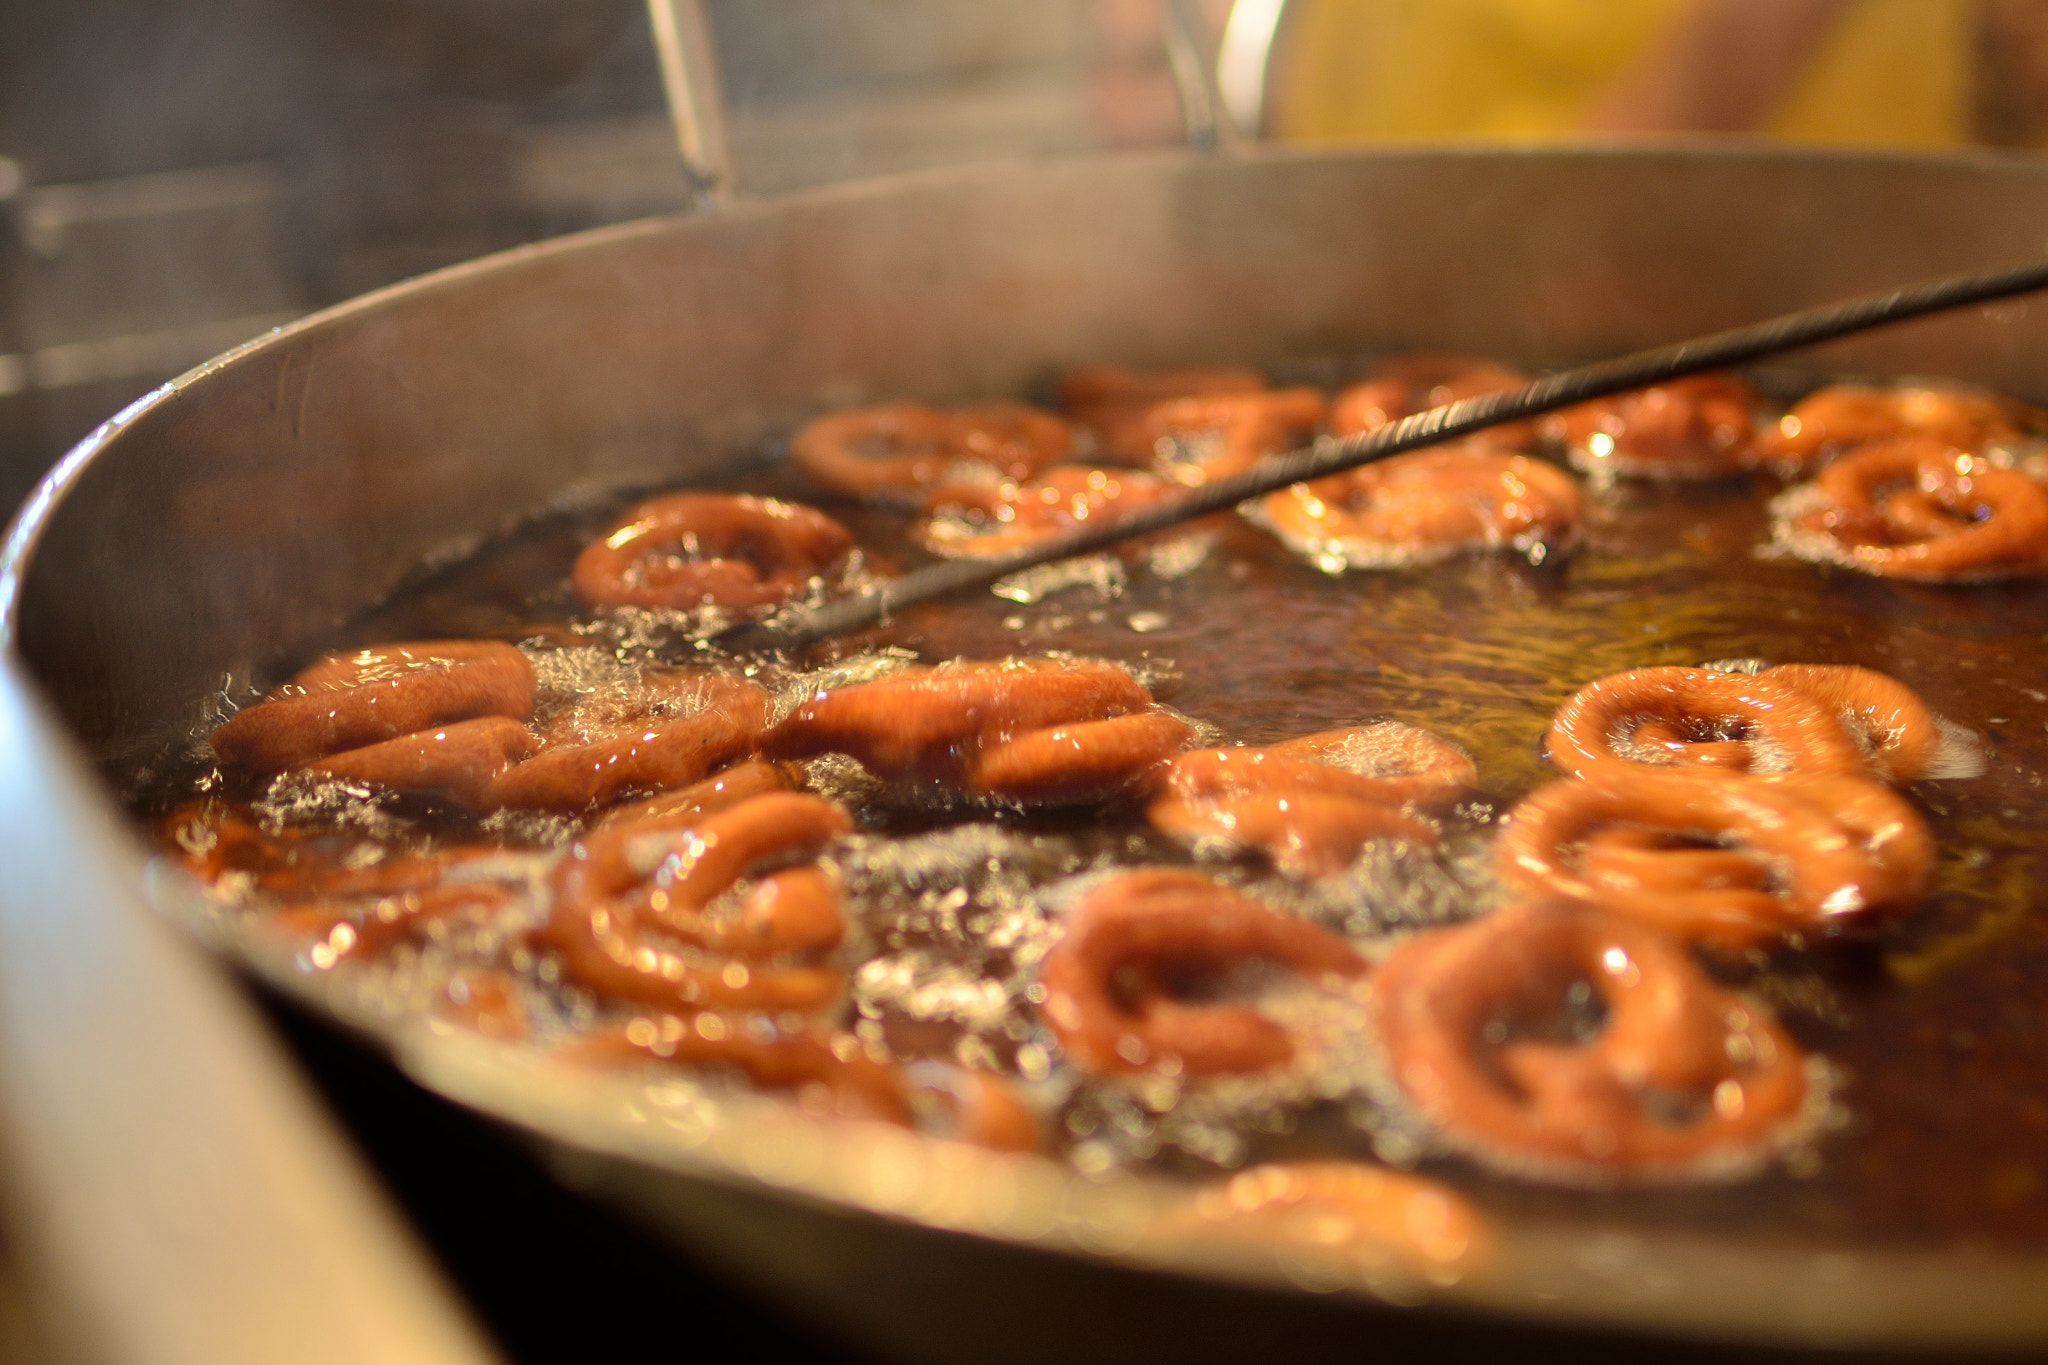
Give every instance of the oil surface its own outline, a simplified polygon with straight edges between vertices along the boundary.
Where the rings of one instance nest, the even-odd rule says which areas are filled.
[[[930,660],[1065,652],[1130,661],[1163,701],[1216,728],[1222,742],[1264,742],[1389,716],[1447,735],[1470,750],[1496,810],[1556,775],[1538,757],[1537,741],[1557,705],[1587,681],[1625,668],[1739,658],[1862,665],[1890,673],[1982,740],[1989,766],[1980,777],[1911,787],[1940,848],[1934,889],[1921,908],[1856,941],[1829,941],[1714,965],[1717,974],[1771,1002],[1798,1040],[1836,1066],[1839,1103],[1825,1134],[1783,1166],[1738,1186],[1595,1195],[1491,1179],[1454,1160],[1426,1164],[1494,1213],[1716,1231],[1800,1244],[1854,1242],[2048,1249],[2048,928],[2038,910],[2048,815],[2048,587],[2038,583],[1944,588],[1888,582],[1760,554],[1771,538],[1763,504],[1778,485],[1763,476],[1719,483],[1589,489],[1583,543],[1539,568],[1504,555],[1469,557],[1398,572],[1326,576],[1238,517],[1217,517],[1037,595],[1028,586],[917,607],[887,626],[818,648],[809,665],[893,646]],[[365,616],[335,645],[466,635],[531,636],[579,616],[563,582],[574,552],[618,510],[608,507],[548,519],[420,580],[397,600]],[[867,926],[909,1001],[920,988],[951,1001],[933,1015],[957,1021],[971,977],[908,978],[964,932],[936,899],[909,917]],[[1070,875],[1109,855],[1132,862],[1151,850],[1135,813],[1007,821],[1009,833],[1053,832],[1070,851],[1034,874],[1019,843],[1020,875]],[[908,516],[822,500],[777,470],[736,479],[733,488],[812,502],[855,530],[872,571],[894,573],[925,559],[904,537]],[[1241,1147],[1211,1157],[1366,1150],[1358,1128],[1289,1117],[1252,1096],[1232,1120]],[[1064,1109],[1069,1157],[1121,1121],[1105,1098],[1079,1094]],[[991,994],[986,1030],[1004,1064],[1031,1074],[1030,1029],[999,1017],[1015,1005]],[[960,902],[983,911],[978,937],[1002,931],[1003,887],[976,888]],[[866,815],[867,829],[894,833],[918,828],[900,815]],[[142,809],[163,809],[178,793],[161,784],[137,798]],[[1142,1141],[1099,1159],[1150,1158]],[[844,860],[859,899],[861,849]]]

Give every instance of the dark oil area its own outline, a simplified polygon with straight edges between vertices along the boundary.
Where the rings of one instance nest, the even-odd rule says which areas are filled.
[[[1738,1185],[1620,1194],[1558,1190],[1488,1178],[1455,1161],[1430,1165],[1494,1215],[1720,1232],[1796,1244],[1855,1242],[2048,1249],[2048,924],[2038,912],[2048,814],[2048,584],[1935,587],[1894,583],[1756,554],[1770,538],[1763,503],[1777,485],[1758,480],[1589,490],[1583,542],[1574,553],[1537,568],[1505,555],[1467,557],[1404,571],[1324,575],[1236,516],[1199,527],[1214,543],[1193,570],[1164,579],[1134,550],[1119,594],[1077,587],[1026,606],[983,593],[911,609],[893,624],[818,648],[814,661],[892,644],[932,659],[1068,652],[1142,664],[1161,700],[1220,728],[1224,742],[1264,742],[1389,716],[1448,735],[1475,754],[1485,791],[1503,807],[1554,775],[1538,757],[1537,741],[1555,707],[1585,682],[1626,668],[1738,658],[1865,665],[1891,674],[1983,740],[1989,768],[1980,777],[1911,787],[1940,848],[1933,892],[1921,908],[1860,938],[1711,964],[1715,974],[1770,1002],[1799,1041],[1836,1064],[1847,1123],[1791,1165]],[[359,621],[340,644],[464,635],[518,636],[578,614],[564,582],[574,552],[616,514],[617,506],[544,519],[458,565],[428,574],[398,600]],[[775,470],[752,473],[732,486],[814,503],[850,526],[875,570],[893,574],[926,558],[903,538],[907,515],[823,500]],[[1319,1146],[1313,1121],[1292,1141],[1296,1153]],[[1100,823],[1096,812],[1054,826]]]

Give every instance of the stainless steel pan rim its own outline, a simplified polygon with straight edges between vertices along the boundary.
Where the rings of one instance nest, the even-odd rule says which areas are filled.
[[[160,910],[230,951],[274,986],[372,1036],[428,1088],[576,1152],[880,1217],[904,1226],[936,1228],[1193,1275],[1505,1315],[1520,1320],[1637,1328],[1721,1339],[1836,1346],[2009,1347],[2048,1344],[2048,1257],[1852,1246],[1812,1250],[1616,1230],[1588,1223],[1504,1227],[1497,1265],[1454,1286],[1425,1286],[1396,1272],[1340,1275],[1328,1264],[1254,1252],[1232,1256],[1158,1232],[1150,1219],[1181,1191],[1151,1176],[1092,1181],[1046,1159],[1005,1157],[858,1125],[822,1126],[768,1101],[708,1098],[688,1084],[570,1074],[507,1046],[391,1021],[352,994],[347,978],[314,980],[282,958],[230,942],[181,876],[152,875],[146,891]],[[2048,171],[2020,158],[1740,151],[1719,147],[1653,152],[1607,147],[1570,151],[1486,148],[1274,153],[1224,161],[1173,154],[919,173],[735,208],[710,220],[653,220],[607,228],[465,264],[349,302],[257,339],[139,400],[67,455],[15,520],[0,551],[0,640],[48,686],[90,750],[106,758],[161,734],[128,713],[104,721],[66,689],[64,643],[119,630],[120,616],[64,630],[68,594],[45,585],[38,563],[57,534],[56,564],[105,574],[66,514],[96,515],[110,484],[170,435],[199,440],[199,408],[269,389],[269,430],[250,434],[257,446],[331,417],[306,399],[326,364],[352,383],[431,411],[439,378],[368,372],[362,350],[446,311],[458,325],[443,332],[500,359],[474,327],[498,321],[493,306],[508,288],[544,309],[576,296],[578,281],[660,255],[686,261],[782,232],[793,250],[846,220],[871,223],[941,209],[972,221],[982,201],[1103,194],[1134,184],[1161,202],[1155,236],[1182,243],[1220,214],[1224,244],[1251,222],[1235,199],[1276,188],[1309,205],[1325,180],[1343,181],[1349,204],[1372,209],[1368,191],[1415,195],[1432,175],[1469,192],[1503,180],[1770,184],[1816,175],[1941,188],[1977,177],[2010,200],[2048,203]],[[766,386],[738,420],[721,423],[694,392],[680,434],[633,429],[614,454],[568,461],[543,482],[509,483],[455,517],[470,536],[492,530],[566,486],[619,484],[652,470],[700,474],[823,402],[850,398],[830,356],[789,384]],[[910,384],[881,357],[857,378],[870,392],[908,391],[938,398],[1008,389],[1077,354],[1055,318],[1013,354],[943,367]],[[1332,330],[1263,323],[1235,335],[1127,327],[1104,352],[1136,361],[1258,359],[1279,333],[1283,348],[1327,341]],[[1962,355],[1952,368],[2040,395],[2048,377],[2013,358],[2032,336],[2023,309],[1999,343],[1972,346],[1953,322],[1915,333]],[[404,527],[400,545],[351,591],[356,607],[393,581],[389,569],[462,539],[428,518]],[[1897,372],[1909,352],[1884,341],[1832,350],[1826,363]],[[1565,360],[1602,340],[1597,320],[1565,318],[1540,360]],[[1760,292],[1849,292],[1826,273],[1769,263],[1788,278]],[[1899,278],[1990,262],[1930,234],[1927,265]],[[1463,315],[1376,339],[1458,343],[1473,321]],[[231,640],[210,674],[242,680],[266,662]],[[334,603],[316,600],[292,618],[299,631],[264,638],[304,640],[335,619]],[[2042,235],[1987,231],[2000,250],[2040,250]],[[1682,308],[1656,340],[1698,328]],[[198,675],[181,664],[170,680],[190,698]],[[236,467],[210,447],[194,459]],[[626,396],[650,402],[644,383]]]

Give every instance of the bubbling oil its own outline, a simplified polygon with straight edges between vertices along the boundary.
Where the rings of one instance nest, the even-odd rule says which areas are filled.
[[[1439,847],[1378,842],[1342,875],[1307,882],[1278,876],[1255,857],[1181,848],[1149,830],[1138,807],[1046,812],[910,800],[842,757],[809,761],[804,785],[854,809],[859,829],[825,855],[844,888],[850,929],[834,960],[849,972],[843,1024],[874,1059],[936,1058],[1003,1071],[1047,1119],[1053,1148],[1085,1173],[1133,1165],[1209,1174],[1271,1157],[1361,1156],[1428,1167],[1496,1214],[1588,1217],[1587,1195],[1492,1177],[1441,1156],[1391,1097],[1355,991],[1250,967],[1226,983],[1303,1039],[1296,1062],[1259,1077],[1085,1077],[1064,1066],[1038,1009],[1037,972],[1076,894],[1116,867],[1195,860],[1223,880],[1379,953],[1405,932],[1483,914],[1495,895],[1485,868],[1494,814],[1552,776],[1537,745],[1555,707],[1592,678],[1634,667],[1733,660],[1862,664],[1899,678],[1954,724],[1953,764],[1910,789],[1941,850],[1926,906],[1875,933],[1714,963],[1715,974],[1766,1002],[1819,1058],[1830,1099],[1804,1149],[1742,1186],[1602,1195],[1596,1216],[1619,1225],[1726,1229],[1783,1240],[2048,1245],[2048,926],[2038,913],[2048,817],[2048,585],[1937,587],[1872,580],[1773,554],[1766,476],[1707,484],[1589,488],[1581,543],[1569,557],[1466,556],[1394,572],[1330,575],[1234,517],[1078,565],[1050,566],[979,595],[928,604],[796,660],[741,664],[717,658],[715,613],[579,612],[562,585],[569,561],[617,507],[556,514],[429,573],[355,622],[332,646],[469,634],[521,641],[539,677],[537,727],[689,705],[646,685],[653,666],[742,665],[771,692],[777,716],[817,689],[880,678],[915,661],[1055,654],[1118,660],[1216,742],[1260,744],[1390,717],[1454,739],[1478,760],[1480,792],[1446,817]],[[328,778],[257,781],[217,769],[197,740],[133,792],[137,813],[157,819],[199,793],[246,801],[267,831],[324,830],[353,868],[479,841],[505,851],[462,875],[495,880],[506,894],[494,907],[438,920],[375,961],[354,962],[327,937],[300,945],[303,970],[344,973],[356,998],[397,1015],[447,1013],[455,984],[480,964],[504,975],[531,1046],[554,1045],[618,1014],[525,943],[547,914],[546,863],[581,826],[579,817],[527,810],[477,815]],[[734,490],[811,502],[847,522],[864,548],[854,575],[895,573],[925,557],[907,535],[910,514],[825,502],[775,469],[736,479]],[[239,934],[277,933],[275,912],[230,879],[211,891]]]

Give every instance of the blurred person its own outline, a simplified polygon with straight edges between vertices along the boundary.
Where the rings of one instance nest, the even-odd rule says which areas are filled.
[[[1264,133],[1275,140],[1322,144],[1449,138],[1538,139],[1583,136],[1713,135],[1766,138],[1805,144],[1933,149],[1974,145],[2048,147],[2048,0],[1289,0],[1267,71]],[[1097,126],[1112,142],[1171,141],[1179,134],[1159,41],[1159,0],[1092,0],[1099,54],[1094,87]],[[1208,16],[1219,33],[1228,5],[1208,5]]]

